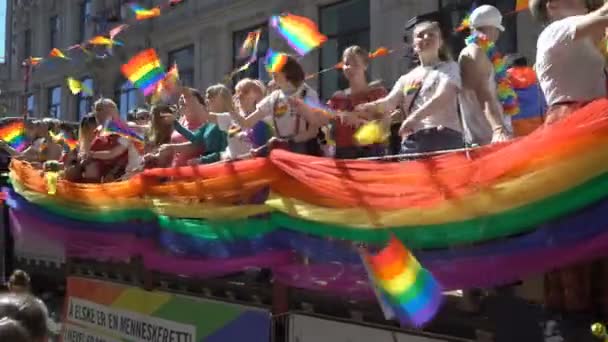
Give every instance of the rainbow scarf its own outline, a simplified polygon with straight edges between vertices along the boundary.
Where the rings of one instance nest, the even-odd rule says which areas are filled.
[[[325,42],[329,39],[326,36],[319,32],[317,25],[311,20],[305,17],[293,15],[294,14],[287,14],[283,15],[270,17],[270,23],[295,51],[302,57]]]
[[[392,237],[388,245],[374,256],[364,251],[362,258],[372,284],[375,290],[387,319],[397,318],[402,325],[406,325],[419,327],[429,322],[437,313],[442,301],[442,291],[440,286],[429,271],[423,268],[416,259],[396,237]]]
[[[497,85],[498,98],[502,105],[504,114],[512,116],[519,114],[519,106],[517,96],[510,83],[507,73],[505,59],[498,51],[494,42],[490,41],[484,34],[476,31],[466,38],[465,42],[468,45],[474,44],[480,47],[486,54],[494,66],[495,78]]]
[[[10,145],[14,149],[18,152],[23,152],[28,146],[27,139],[25,134],[25,130],[23,121],[14,121],[0,128],[0,139],[4,141]]]

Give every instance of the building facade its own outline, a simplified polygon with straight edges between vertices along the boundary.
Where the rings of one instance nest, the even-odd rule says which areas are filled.
[[[89,111],[92,100],[101,96],[114,98],[118,102],[122,115],[144,101],[140,93],[129,84],[120,73],[120,67],[129,57],[146,48],[155,48],[166,65],[178,64],[182,81],[187,85],[202,89],[212,84],[224,81],[228,73],[246,61],[239,58],[239,48],[248,32],[258,28],[264,29],[257,56],[263,57],[267,49],[291,51],[273,29],[268,29],[267,20],[273,14],[288,12],[306,16],[316,21],[329,40],[323,47],[304,57],[301,62],[307,72],[313,73],[336,64],[340,59],[342,50],[353,43],[372,49],[382,46],[397,50],[392,55],[373,62],[370,72],[371,79],[382,79],[388,88],[408,67],[410,58],[404,43],[404,26],[408,19],[416,15],[439,11],[444,25],[450,34],[450,42],[457,50],[464,37],[451,31],[471,7],[471,0],[198,0],[183,0],[180,4],[166,9],[160,17],[151,20],[135,22],[126,0],[10,0],[7,21],[7,57],[1,86],[0,105],[6,106],[5,115],[20,115],[26,110],[33,117],[51,116],[74,121]],[[538,28],[532,21],[528,13],[506,15],[506,31],[499,45],[506,52],[519,52],[529,56],[533,54]],[[117,37],[125,45],[114,50],[111,56],[105,56],[103,51],[84,52],[78,49],[65,52],[67,47],[87,40],[95,35],[107,33],[113,27],[126,22],[132,25]],[[337,71],[330,71],[310,80],[309,84],[318,89],[322,97],[327,98],[345,82]],[[47,57],[53,46],[62,49],[71,60],[48,59],[28,73],[22,62],[29,57]],[[68,91],[65,79],[69,76],[81,80],[94,90],[94,97],[74,96]],[[256,63],[237,77],[249,76],[268,80],[262,63]],[[481,1],[497,5],[505,14],[513,10],[515,1]],[[155,6],[168,0],[140,1],[142,6]]]

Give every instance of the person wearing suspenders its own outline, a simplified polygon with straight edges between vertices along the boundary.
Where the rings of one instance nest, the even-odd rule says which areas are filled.
[[[451,58],[444,42],[439,24],[435,21],[423,20],[413,25],[413,38],[414,49],[420,60],[420,65],[401,77],[387,96],[379,100],[358,106],[355,111],[369,114],[382,113],[388,115],[401,104],[405,111],[406,117],[402,122],[399,133],[402,138],[401,153],[420,153],[461,148],[464,144],[458,106],[458,94],[461,88],[461,84],[459,67]]]
[[[304,83],[305,73],[296,59],[290,56],[286,56],[286,61],[281,70],[272,73],[273,80],[279,88],[268,95],[258,104],[256,110],[246,118],[236,113],[232,113],[232,119],[243,129],[250,129],[258,122],[264,120],[274,128],[275,136],[274,141],[279,140],[281,145],[293,152],[305,154],[318,155],[320,151],[317,140],[320,126],[317,116],[309,110],[309,105],[319,106],[319,99],[317,94],[314,90]],[[308,105],[301,105],[306,102]]]

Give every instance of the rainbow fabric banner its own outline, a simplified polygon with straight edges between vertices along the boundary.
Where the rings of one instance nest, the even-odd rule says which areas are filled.
[[[214,342],[225,341],[241,341],[266,342],[270,340],[271,315],[269,311],[240,305],[207,300],[164,292],[152,291],[105,282],[70,276],[67,281],[66,308],[64,323],[63,341],[70,342],[79,337],[86,336],[83,340],[126,342],[147,341]]]
[[[154,49],[147,49],[132,57],[128,63],[122,66],[121,70],[123,74],[134,86],[142,91],[145,96],[148,96],[153,94],[159,82],[163,80],[165,76],[165,70]]]
[[[302,57],[314,49],[318,47],[327,41],[327,37],[319,32],[317,25],[311,20],[305,17],[293,15],[294,14],[286,14],[272,17],[271,16],[270,23],[295,51]]]
[[[25,130],[23,121],[12,121],[0,126],[0,140],[1,140],[7,143],[14,149],[18,152],[23,152],[28,146],[27,138],[25,134]]]
[[[268,157],[193,167],[148,169],[126,181],[82,186],[59,178],[54,196],[48,195],[48,185],[39,170],[20,160],[12,160],[10,171],[12,189],[6,202],[9,207],[22,244],[27,244],[28,234],[40,233],[64,248],[65,255],[100,260],[142,256],[145,269],[202,278],[231,274],[252,267],[271,267],[276,279],[289,285],[355,297],[374,297],[356,247],[365,242],[371,252],[385,247],[391,235],[407,243],[407,247],[446,290],[496,286],[562,267],[605,257],[608,250],[605,213],[608,208],[608,135],[608,100],[601,98],[552,125],[512,141],[410,161],[394,162],[377,162],[366,160],[339,160],[296,154],[276,149]]]
[[[441,287],[430,273],[420,265],[416,259],[399,240],[393,237],[386,248],[374,255],[364,252],[364,262],[368,268],[368,273],[374,287],[378,289],[381,297],[386,298],[386,301],[381,300],[382,303],[388,303],[392,312],[402,325],[408,325],[418,327],[428,323],[437,313],[442,301]]]

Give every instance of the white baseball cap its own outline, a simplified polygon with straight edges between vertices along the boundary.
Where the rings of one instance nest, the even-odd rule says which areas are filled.
[[[497,28],[501,31],[506,30],[502,24],[502,15],[499,10],[495,7],[490,5],[483,5],[478,7],[471,13],[470,18],[470,26],[473,28],[477,28],[484,27],[488,26]]]

